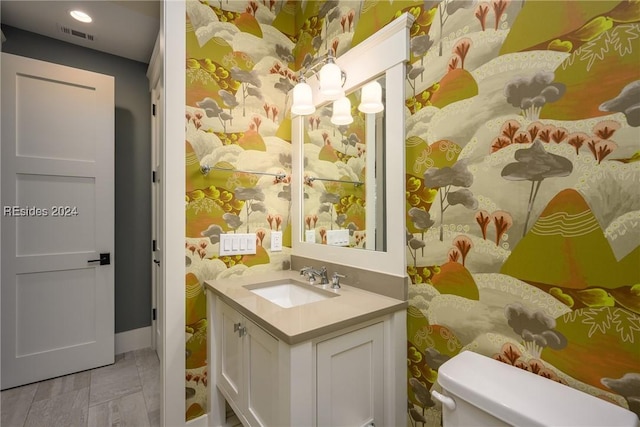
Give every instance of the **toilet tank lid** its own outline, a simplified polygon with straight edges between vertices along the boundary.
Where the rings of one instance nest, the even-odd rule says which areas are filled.
[[[638,416],[632,412],[616,405],[527,371],[470,351],[464,351],[446,362],[439,368],[437,382],[453,397],[457,396],[474,406],[512,425],[543,426],[604,426],[608,427],[621,426],[640,426]]]

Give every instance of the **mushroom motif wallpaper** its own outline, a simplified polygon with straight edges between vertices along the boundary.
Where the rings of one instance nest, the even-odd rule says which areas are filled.
[[[405,118],[407,274],[410,278],[407,335],[408,425],[440,425],[440,410],[428,392],[435,387],[439,365],[464,350],[474,351],[589,393],[640,414],[640,65],[640,3],[634,0],[570,1],[521,0],[357,1],[187,1],[186,111],[185,115],[187,236],[185,240],[187,325],[186,330],[186,376],[187,420],[206,413],[207,379],[205,281],[290,267],[291,148],[290,93],[301,66],[331,50],[338,57],[406,11],[416,18],[411,30],[411,62],[407,64]],[[319,148],[305,160],[321,168],[323,161],[340,171],[364,153],[338,139]],[[257,233],[257,255],[220,257],[217,250],[220,233]],[[283,252],[270,251],[270,234],[282,230],[285,244]]]

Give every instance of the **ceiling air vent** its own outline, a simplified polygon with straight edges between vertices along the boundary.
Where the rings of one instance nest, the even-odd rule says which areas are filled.
[[[94,36],[81,31],[75,30],[71,28],[61,25],[59,25],[59,28],[62,33],[73,36],[81,38],[87,40],[92,41],[94,40]]]

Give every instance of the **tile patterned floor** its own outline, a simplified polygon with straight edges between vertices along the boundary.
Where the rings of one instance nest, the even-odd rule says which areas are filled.
[[[226,412],[225,417],[225,427],[242,427],[242,423],[241,423],[231,407],[227,403],[225,408]]]
[[[160,369],[158,357],[152,349],[144,349],[118,355],[114,364],[99,368],[7,390],[1,392],[0,425],[4,427],[107,427],[119,426],[148,427],[160,425]]]

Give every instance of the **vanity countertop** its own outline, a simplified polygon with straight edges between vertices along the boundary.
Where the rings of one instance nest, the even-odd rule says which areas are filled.
[[[303,305],[287,308],[281,307],[253,293],[243,286],[285,279],[301,281],[299,271],[270,271],[258,276],[246,276],[205,281],[206,288],[218,296],[226,303],[281,340],[291,345],[312,339],[368,320],[398,311],[407,307],[407,302],[370,292],[343,284],[337,292],[339,296]]]

